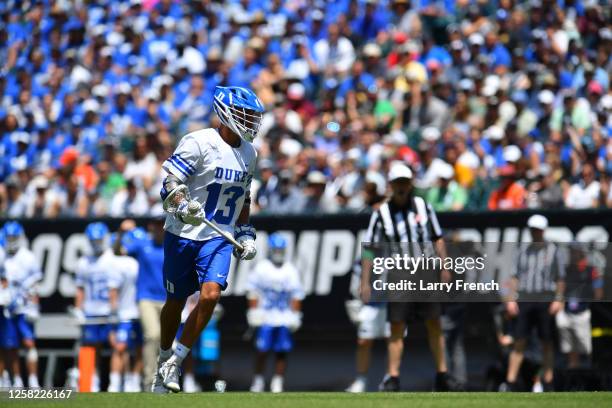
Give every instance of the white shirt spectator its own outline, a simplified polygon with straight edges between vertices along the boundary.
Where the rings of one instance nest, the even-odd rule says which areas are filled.
[[[114,197],[111,203],[110,215],[113,217],[136,216],[142,216],[146,215],[149,209],[149,205],[147,195],[142,189],[138,189],[133,198],[130,198],[128,191],[126,190],[119,191]]]
[[[600,185],[598,181],[592,181],[589,185],[585,186],[582,182],[574,184],[571,186],[566,197],[565,202],[566,207],[574,209],[580,209],[593,208],[598,199],[600,190]]]
[[[337,72],[347,72],[352,65],[355,59],[355,52],[351,41],[344,37],[340,37],[335,45],[331,44],[328,39],[322,39],[316,42],[314,46],[314,55],[320,67],[324,69],[329,66],[333,66]]]

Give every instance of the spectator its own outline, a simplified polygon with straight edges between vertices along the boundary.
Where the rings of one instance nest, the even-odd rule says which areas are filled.
[[[438,170],[438,179],[437,186],[430,189],[427,194],[427,202],[429,202],[436,211],[459,211],[463,209],[467,202],[467,192],[453,179],[455,174],[453,167],[449,164],[446,164]]]
[[[587,163],[583,166],[581,174],[582,176],[581,180],[571,186],[565,198],[565,205],[569,208],[578,209],[593,208],[598,206],[599,195],[600,191],[600,184],[595,178],[595,169],[591,164]]]
[[[491,194],[488,203],[488,209],[493,210],[508,210],[524,208],[525,204],[526,193],[524,187],[515,180],[516,176],[516,169],[510,165],[505,165],[499,169],[498,174],[500,178],[500,187]]]
[[[127,181],[126,188],[116,193],[111,203],[110,211],[110,215],[114,217],[132,217],[145,216],[149,208],[149,204],[146,193],[143,189],[141,181],[138,179],[128,179]]]

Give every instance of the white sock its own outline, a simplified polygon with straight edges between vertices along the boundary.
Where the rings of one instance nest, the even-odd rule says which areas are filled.
[[[361,382],[366,382],[366,376],[364,375],[358,374],[360,375],[357,375],[355,380]]]
[[[179,365],[181,365],[184,359],[186,358],[190,351],[190,348],[185,346],[179,342],[176,346],[173,356],[170,358],[172,359]]]
[[[117,372],[111,372],[109,378],[110,383],[110,387],[119,388],[120,388],[121,380],[121,373]]]
[[[163,362],[167,360],[171,357],[173,353],[171,348],[166,350],[165,350],[161,348],[159,350],[159,360]]]
[[[24,386],[22,378],[20,376],[16,375],[13,380],[13,387],[18,388],[23,388]]]
[[[97,371],[96,371],[93,376],[91,388],[92,393],[93,392],[99,392],[100,390],[100,379]]]
[[[28,378],[28,386],[31,388],[38,388],[40,387],[39,383],[38,378],[35,374],[30,374]]]

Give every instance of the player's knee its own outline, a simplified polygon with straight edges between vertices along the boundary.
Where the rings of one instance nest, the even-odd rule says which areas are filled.
[[[122,353],[126,351],[127,349],[127,344],[123,342],[117,342],[114,344],[114,348],[116,352]]]
[[[367,347],[368,348],[372,346],[373,342],[373,340],[371,339],[367,339],[359,338],[357,341],[358,346],[366,348],[364,347]]]
[[[38,361],[38,356],[37,349],[34,347],[30,347],[32,348],[28,348],[28,350],[26,354],[26,361],[32,363],[34,363]]]
[[[395,340],[402,339],[403,341],[403,335],[405,330],[405,326],[404,324],[400,322],[401,323],[391,323],[391,331],[390,340]]]
[[[519,352],[524,352],[526,345],[527,344],[526,339],[517,339],[514,344],[514,351]]]
[[[216,304],[219,301],[221,294],[220,288],[216,285],[204,285],[200,294],[200,304],[208,304],[212,303]]]

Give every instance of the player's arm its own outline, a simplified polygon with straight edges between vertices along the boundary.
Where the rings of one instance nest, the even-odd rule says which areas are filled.
[[[163,203],[164,210],[174,215],[184,223],[196,226],[200,225],[205,215],[201,203],[191,199],[189,190],[185,184],[188,179],[194,175],[202,155],[199,145],[193,136],[187,135],[181,139],[174,153],[162,164],[162,168],[168,173],[163,181],[160,193]]]

